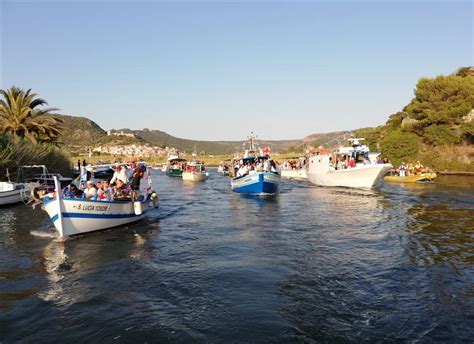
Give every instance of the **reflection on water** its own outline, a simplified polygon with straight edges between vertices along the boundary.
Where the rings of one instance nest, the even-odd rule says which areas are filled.
[[[160,211],[146,221],[129,227],[78,238],[62,243],[54,239],[56,235],[46,215],[22,206],[0,209],[0,315],[2,342],[32,342],[59,337],[66,341],[107,342],[193,342],[260,342],[273,341],[288,342],[435,341],[468,342],[474,338],[474,219],[473,178],[442,177],[433,184],[383,185],[377,190],[354,190],[343,188],[323,188],[296,181],[284,181],[280,196],[267,198],[242,196],[231,192],[228,179],[211,171],[211,178],[203,183],[183,183],[178,179],[154,174],[154,184],[160,192]]]

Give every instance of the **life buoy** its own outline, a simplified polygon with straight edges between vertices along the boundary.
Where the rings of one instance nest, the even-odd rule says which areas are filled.
[[[154,191],[152,191],[151,195],[150,193],[150,198],[154,207],[157,208],[159,207],[159,201],[158,194]]]

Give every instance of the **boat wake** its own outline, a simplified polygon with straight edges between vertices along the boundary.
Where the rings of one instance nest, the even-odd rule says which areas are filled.
[[[34,230],[30,231],[30,233],[31,235],[36,237],[43,238],[53,239],[57,238],[57,233],[55,232],[46,232],[37,230]]]

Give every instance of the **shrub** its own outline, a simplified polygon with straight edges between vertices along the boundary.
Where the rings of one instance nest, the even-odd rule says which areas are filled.
[[[387,134],[380,144],[383,154],[386,156],[396,165],[400,164],[403,161],[410,160],[414,160],[418,153],[420,145],[420,138],[416,134],[408,132],[404,132],[400,130],[396,130]]]
[[[447,144],[448,145],[459,143],[460,140],[458,135],[451,129],[445,126],[441,125],[431,125],[424,129],[424,138],[427,143],[435,146],[439,146]]]
[[[462,138],[469,142],[467,143],[474,144],[474,122],[470,122],[468,123],[464,123],[461,127],[461,132]]]
[[[58,172],[66,176],[72,173],[70,162],[66,155],[58,148],[48,144],[34,144],[22,139],[15,139],[11,137],[0,135],[0,179],[4,179],[7,167],[9,170],[11,175],[15,175],[21,165],[37,164],[46,165],[50,172]]]

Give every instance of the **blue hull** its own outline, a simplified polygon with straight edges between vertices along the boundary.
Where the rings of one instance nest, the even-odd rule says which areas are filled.
[[[280,177],[279,175],[264,173],[258,173],[253,175],[249,175],[236,179],[232,179],[232,191],[243,194],[277,194],[279,191]]]

